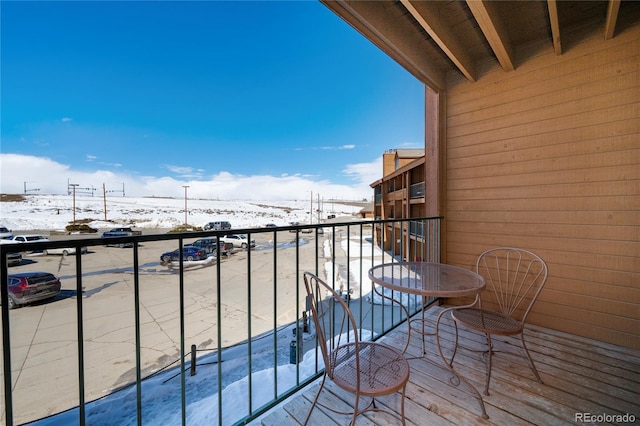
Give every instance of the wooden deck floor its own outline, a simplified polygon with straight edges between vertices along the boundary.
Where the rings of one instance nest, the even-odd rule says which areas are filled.
[[[482,419],[479,403],[462,385],[455,387],[450,384],[450,374],[436,354],[435,338],[427,337],[427,356],[410,361],[411,371],[405,405],[407,425],[481,424],[512,425],[526,424],[543,425],[582,424],[576,413],[589,413],[593,415],[633,415],[636,419],[631,424],[640,424],[640,352],[540,327],[530,326],[525,332],[525,339],[544,383],[540,384],[535,379],[522,354],[519,338],[501,337],[494,338],[496,350],[489,396],[484,397],[489,420]],[[317,382],[279,406],[256,423],[265,426],[302,425],[318,388]],[[478,353],[463,348],[456,356],[456,368],[483,392],[485,368]],[[353,401],[352,397],[341,392],[329,383],[320,397],[323,403],[348,410]],[[309,425],[347,425],[350,419],[315,407]],[[382,413],[369,413],[358,418],[357,425],[380,425],[399,424],[398,420]],[[461,330],[461,342],[470,349],[482,349],[484,336]],[[401,327],[385,338],[385,342],[401,348],[407,337],[406,327]],[[444,347],[452,347],[453,327],[447,320],[441,330]],[[406,357],[418,356],[422,353],[420,338],[412,333],[411,343]],[[400,393],[380,401],[386,405],[399,408]],[[630,424],[610,417],[594,424]],[[436,306],[428,311],[428,316],[434,319],[442,308]]]

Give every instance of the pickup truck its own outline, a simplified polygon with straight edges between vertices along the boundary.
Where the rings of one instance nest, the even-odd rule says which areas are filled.
[[[109,231],[103,232],[101,237],[107,239],[119,237],[123,237],[132,236],[142,235],[142,231],[135,231],[130,228],[126,227],[122,227],[118,228],[114,228]],[[105,245],[108,246],[114,245],[121,248],[128,247],[133,247],[133,243],[124,243],[112,244],[106,241]]]
[[[233,234],[229,235],[225,235],[219,240],[231,246],[232,248],[237,247],[241,247],[242,249],[246,249],[249,247],[254,248],[256,244],[255,239],[248,240],[247,235],[243,234]]]
[[[114,228],[109,231],[103,233],[101,237],[112,237],[131,236],[135,236],[142,235],[142,231],[135,231],[131,229],[133,228],[127,227],[121,227],[117,228]]]
[[[209,238],[202,238],[195,241],[189,244],[190,245],[200,248],[208,254],[212,254],[215,258],[217,255],[217,247],[220,247],[220,254],[224,256],[229,256],[230,252],[233,248],[233,246],[222,241],[219,244],[216,237],[211,237]]]

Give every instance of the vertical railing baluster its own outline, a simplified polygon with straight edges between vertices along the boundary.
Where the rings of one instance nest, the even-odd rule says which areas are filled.
[[[186,388],[185,365],[185,316],[184,301],[185,303],[184,294],[184,268],[183,239],[181,236],[178,241],[179,241],[179,305],[180,327],[180,362],[181,406],[182,426],[186,425]]]
[[[9,291],[7,285],[0,285],[0,300],[1,304],[0,309],[2,316],[3,359],[4,383],[5,420],[6,426],[13,426],[13,412],[12,389],[11,360],[10,327],[8,296]],[[1,283],[8,283],[8,269],[7,254],[2,249],[0,262],[1,272]]]
[[[247,337],[247,346],[248,368],[248,408],[250,415],[253,411],[253,400],[252,361],[252,326],[251,328],[252,322],[252,283],[251,276],[252,278],[251,263],[251,232],[246,235],[248,240],[247,255]]]
[[[221,425],[223,416],[223,402],[222,393],[223,387],[222,354],[222,316],[221,283],[222,275],[221,270],[222,244],[220,241],[220,235],[217,235],[216,246],[217,244],[216,255],[216,304],[217,308],[216,312],[217,344],[216,359],[217,357],[217,387],[218,413],[218,424]]]
[[[299,240],[297,238],[295,248],[296,248],[295,255],[296,262],[295,269],[295,277],[294,281],[295,285],[295,322],[294,331],[295,333],[293,342],[295,342],[295,357],[296,365],[295,363],[296,373],[296,385],[300,384],[299,379],[299,367],[300,361],[299,356],[301,349],[299,345],[303,341],[300,338],[300,333],[299,320],[300,316],[299,305],[299,279],[300,251],[300,247]]]
[[[83,308],[82,285],[82,277],[81,262],[78,260],[81,254],[81,250],[76,250],[76,288],[77,322],[78,353],[79,393],[79,425],[85,425],[86,416],[85,409],[85,394],[84,361]]]
[[[139,271],[139,256],[138,252],[139,248],[139,242],[135,240],[133,249],[134,261],[134,306],[135,328],[135,332],[136,382],[136,409],[137,425],[142,426],[142,386],[141,363],[141,338],[140,315],[140,294]]]
[[[277,399],[277,370],[278,362],[277,355],[278,357],[277,338],[278,340],[277,331],[277,236],[274,235],[274,239],[273,262],[274,266],[273,277],[273,350],[274,356],[273,360],[274,378],[274,387],[273,391],[274,399]],[[296,230],[296,241],[298,238],[298,234]]]

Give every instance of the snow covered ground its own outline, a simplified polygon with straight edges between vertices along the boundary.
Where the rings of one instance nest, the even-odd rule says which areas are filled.
[[[26,195],[24,201],[8,201],[0,202],[0,225],[16,232],[34,230],[62,230],[74,220],[74,203],[76,222],[86,223],[94,229],[105,229],[117,226],[128,226],[143,229],[170,229],[185,223],[185,200],[172,198],[148,198],[106,197],[77,196],[59,195]],[[352,216],[363,208],[340,203],[305,200],[277,201],[262,201],[214,200],[186,199],[186,219],[188,224],[201,227],[211,221],[229,221],[234,228],[244,228],[259,227],[271,223],[281,226],[287,226],[290,222],[311,223],[318,223],[318,218],[326,218],[330,213],[339,216]]]

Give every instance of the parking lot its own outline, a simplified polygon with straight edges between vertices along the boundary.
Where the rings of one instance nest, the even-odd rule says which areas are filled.
[[[62,279],[62,292],[55,299],[11,310],[10,316],[14,419],[18,423],[31,421],[78,405],[78,297],[81,297],[85,396],[86,401],[98,398],[135,380],[136,316],[132,248],[96,246],[81,256],[82,280],[80,293],[77,288],[75,256],[25,255],[21,265],[9,268],[9,273],[28,271],[51,271]],[[274,255],[274,233],[255,234],[256,246],[250,253],[236,248],[232,256],[220,258],[220,265],[214,258],[185,265],[182,297],[180,291],[181,284],[178,264],[161,265],[160,253],[177,248],[177,241],[158,241],[141,244],[139,252],[139,306],[142,376],[146,376],[179,360],[182,332],[187,350],[192,344],[201,349],[216,349],[218,318],[222,332],[221,346],[226,347],[248,339],[247,325],[250,319],[252,335],[257,335],[272,329],[274,324],[274,305],[277,325],[289,324],[296,319],[296,300],[301,304],[304,291],[296,291],[296,284],[302,286],[298,272],[315,266],[318,245],[322,254],[322,241],[315,242],[315,234],[304,234],[304,244],[295,245],[295,233],[278,232],[275,242],[277,249]],[[180,304],[183,300],[184,324],[180,322]],[[53,235],[52,240],[72,237]],[[296,265],[296,254],[300,264]]]

